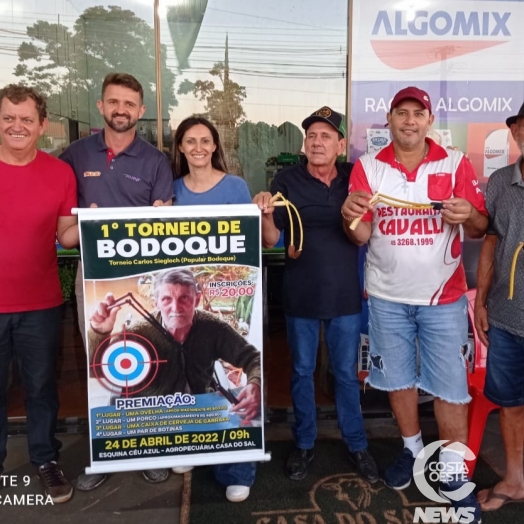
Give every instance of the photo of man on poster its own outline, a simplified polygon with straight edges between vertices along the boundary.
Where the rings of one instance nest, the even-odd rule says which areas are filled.
[[[153,347],[152,356],[154,373],[142,382],[142,386],[127,390],[123,388],[120,396],[141,397],[167,395],[178,393],[202,394],[220,391],[232,404],[229,412],[237,413],[245,424],[260,416],[261,357],[259,351],[231,326],[215,314],[197,308],[202,298],[202,292],[191,270],[186,267],[160,272],[154,278],[152,283],[154,311],[150,313],[146,311],[139,320],[125,321],[125,335],[132,340],[146,340]],[[89,317],[88,344],[91,368],[96,376],[100,375],[101,366],[106,365],[102,361],[104,352],[117,342],[123,340],[122,326],[117,323],[117,316],[123,305],[130,301],[118,302],[112,292],[107,292],[104,299],[99,301]],[[215,371],[215,363],[219,359],[236,368],[241,368],[246,376],[246,384],[235,394],[222,387]]]

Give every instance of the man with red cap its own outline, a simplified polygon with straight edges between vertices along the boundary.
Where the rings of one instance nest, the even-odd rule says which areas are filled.
[[[434,120],[430,98],[426,91],[408,86],[393,97],[387,119],[393,142],[381,151],[361,157],[352,171],[349,195],[341,208],[346,232],[355,244],[369,243],[365,268],[365,285],[369,300],[370,374],[367,380],[373,387],[389,392],[390,402],[404,441],[404,450],[383,475],[387,486],[397,490],[407,488],[413,479],[415,459],[423,447],[418,417],[418,387],[435,397],[434,408],[441,440],[451,444],[441,449],[439,459],[446,474],[440,477],[439,492],[451,502],[460,523],[469,510],[474,514],[473,523],[480,523],[480,507],[470,489],[464,467],[464,456],[468,433],[467,429],[468,393],[466,370],[468,327],[465,273],[461,256],[460,225],[468,237],[479,238],[485,234],[488,221],[484,200],[472,165],[461,152],[444,149],[426,136]]]

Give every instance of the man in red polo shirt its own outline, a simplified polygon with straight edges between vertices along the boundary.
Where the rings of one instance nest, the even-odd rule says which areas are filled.
[[[59,278],[55,242],[56,238],[65,249],[75,247],[79,241],[76,217],[71,215],[71,209],[77,206],[76,183],[72,169],[65,163],[37,149],[37,142],[47,128],[46,103],[33,88],[9,84],[0,91],[0,134],[2,141],[0,148],[0,306],[0,475],[6,455],[8,429],[7,410],[7,382],[11,359],[16,359],[26,395],[26,411],[29,455],[48,496],[56,503],[66,502],[72,497],[73,487],[64,476],[57,463],[61,443],[55,438],[56,424],[59,406],[55,372],[60,343],[62,294]]]

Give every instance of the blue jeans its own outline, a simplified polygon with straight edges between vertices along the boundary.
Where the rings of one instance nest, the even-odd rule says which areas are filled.
[[[512,334],[502,329],[491,326],[488,331],[489,345],[487,361],[487,370],[484,393],[487,398],[498,405],[508,408],[524,405],[524,337]]]
[[[312,449],[317,435],[316,420],[316,408],[314,386],[314,376],[319,340],[320,322],[324,323],[325,340],[329,351],[330,360],[335,379],[335,399],[338,417],[338,424],[344,441],[353,453],[367,448],[367,440],[364,429],[360,403],[360,387],[356,370],[360,337],[361,315],[357,314],[321,320],[317,319],[286,316],[287,335],[292,357],[292,367],[291,390],[295,418],[295,422],[292,428],[297,448]]]
[[[254,483],[256,470],[256,463],[252,462],[247,462],[245,463],[241,463],[221,464],[213,466],[213,472],[216,479],[221,485],[225,487],[233,485],[239,485],[251,487]]]
[[[7,408],[7,381],[11,360],[16,359],[24,388],[26,398],[25,403],[27,419],[28,446],[31,463],[38,466],[50,461],[57,460],[61,444],[55,437],[59,403],[55,375],[61,335],[61,306],[34,311],[15,313],[0,313],[0,472],[5,461],[8,431]]]
[[[369,309],[370,373],[367,380],[372,387],[386,391],[393,391],[414,388],[419,388],[449,403],[462,404],[469,402],[471,398],[468,393],[465,353],[467,346],[468,329],[467,300],[465,296],[452,303],[440,305],[411,305],[394,302],[370,296],[368,301]]]

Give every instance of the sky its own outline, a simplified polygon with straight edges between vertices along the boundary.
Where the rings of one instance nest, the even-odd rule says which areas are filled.
[[[218,80],[207,73],[215,62],[223,61],[226,33],[229,40],[230,78],[246,88],[247,97],[243,104],[247,120],[278,125],[287,120],[299,125],[304,118],[325,104],[344,113],[346,104],[347,22],[347,0],[285,0],[209,0],[198,38],[189,59],[189,69],[180,72],[164,13],[167,6],[176,4],[182,0],[160,0],[161,42],[167,46],[167,64],[177,75],[175,91],[183,80]],[[100,1],[70,0],[0,0],[0,81],[2,85],[16,80],[12,73],[17,63],[17,49],[22,41],[27,40],[26,28],[39,19],[71,26],[85,9],[98,5],[118,5],[131,10],[153,27],[153,0]],[[198,101],[190,94],[176,96],[180,104],[172,112],[171,122],[173,126],[191,113],[204,111],[203,103]]]
[[[339,111],[345,111],[346,90],[347,34],[347,2],[343,0],[326,0],[322,2],[305,1],[301,2],[266,0],[262,2],[230,0],[226,2],[218,0],[210,0],[204,18],[196,44],[189,60],[191,69],[183,72],[183,77],[193,81],[204,76],[213,63],[224,59],[224,44],[227,33],[229,44],[229,60],[232,80],[246,87],[247,97],[244,103],[247,119],[254,122],[263,121],[277,125],[288,120],[298,125],[305,117],[325,104]],[[195,106],[192,94],[179,96],[180,108]],[[175,120],[181,120],[186,112],[182,111],[175,115]],[[168,61],[168,65],[178,65],[175,59]],[[163,43],[168,40],[163,34]]]

